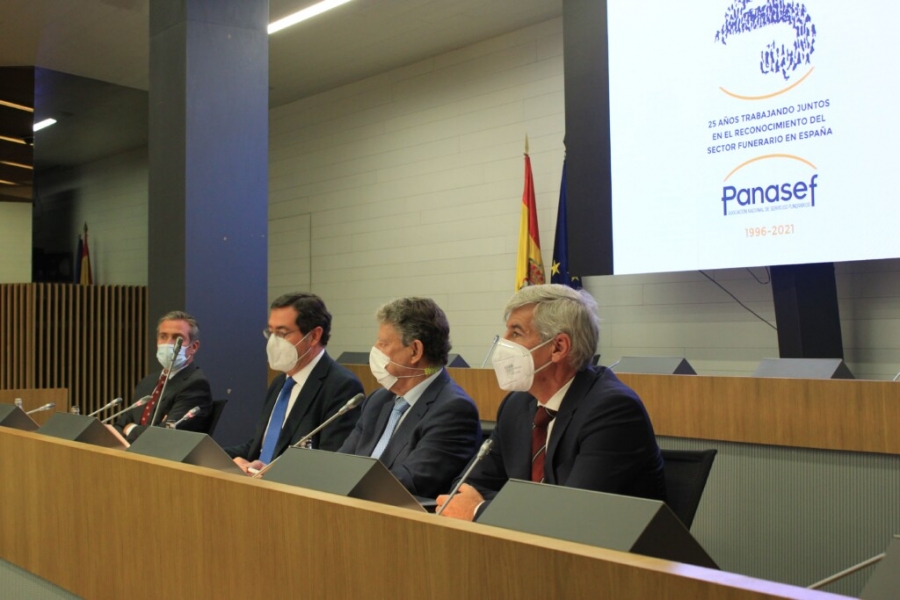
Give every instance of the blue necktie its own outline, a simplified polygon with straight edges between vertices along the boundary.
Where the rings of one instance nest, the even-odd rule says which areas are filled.
[[[285,418],[292,389],[296,382],[292,377],[288,376],[285,380],[283,387],[276,401],[264,438],[264,443],[260,455],[259,460],[267,464],[271,462],[274,456],[278,440]]]
[[[386,447],[400,419],[404,413],[410,406],[408,402],[401,397],[397,397],[394,402],[394,406],[391,413],[384,431],[373,451],[370,457],[380,458]]]

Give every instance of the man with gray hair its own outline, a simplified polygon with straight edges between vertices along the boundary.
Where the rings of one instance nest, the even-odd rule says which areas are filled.
[[[401,298],[382,306],[376,314],[379,326],[376,342],[370,353],[370,370],[383,389],[373,392],[366,401],[356,426],[339,451],[378,458],[413,495],[430,499],[446,489],[474,455],[482,438],[478,411],[471,399],[450,377],[445,370],[450,349],[449,325],[445,314],[433,300],[425,298]]]
[[[150,398],[146,404],[123,413],[115,423],[115,427],[128,442],[133,442],[151,425],[162,425],[168,422],[177,422],[194,407],[200,410],[195,416],[179,425],[179,429],[206,432],[212,419],[212,399],[209,383],[202,371],[193,361],[200,346],[198,323],[194,317],[182,311],[171,311],[159,319],[157,327],[157,359],[163,369],[173,365],[165,383],[161,372],[153,372],[139,382],[135,389],[133,402],[145,397]],[[178,355],[174,355],[174,345],[179,336],[182,340]]]
[[[495,349],[492,360],[500,388],[510,392],[500,406],[492,437],[494,444],[489,454],[476,467],[442,515],[467,520],[476,519],[484,505],[512,478],[632,496],[665,500],[663,463],[650,420],[639,397],[608,369],[590,365],[599,340],[599,321],[594,300],[587,292],[556,284],[525,287],[513,296],[505,308],[506,333]],[[447,501],[446,495],[438,498],[439,506]]]

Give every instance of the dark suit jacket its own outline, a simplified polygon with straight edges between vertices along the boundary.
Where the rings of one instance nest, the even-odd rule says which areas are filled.
[[[208,431],[212,416],[212,399],[209,382],[199,367],[192,362],[168,379],[163,396],[159,401],[159,410],[153,409],[157,416],[153,424],[158,425],[167,421],[176,421],[186,414],[192,408],[199,407],[200,411],[196,416],[179,425],[178,429],[202,432]],[[160,371],[149,375],[139,382],[135,389],[132,402],[152,393],[159,379]],[[123,413],[116,421],[115,426],[121,433],[125,426],[131,423],[139,423],[144,410],[143,406]],[[127,438],[130,443],[136,440],[147,427],[138,425],[131,430]]]
[[[278,457],[288,448],[334,414],[352,397],[364,391],[362,385],[352,372],[333,361],[326,352],[312,370],[283,425],[274,456]],[[232,458],[241,457],[251,461],[258,459],[261,451],[264,436],[273,408],[287,376],[283,374],[274,379],[268,390],[265,404],[253,437],[245,443],[224,449]],[[312,439],[313,448],[332,451],[337,450],[353,428],[360,414],[360,408],[355,408],[337,419]]]
[[[392,437],[380,459],[405,487],[414,495],[434,499],[438,494],[448,492],[452,481],[463,469],[476,452],[481,441],[481,431],[478,410],[469,396],[443,370],[408,411]],[[365,401],[362,414],[353,431],[339,451],[345,453],[369,456],[383,433],[394,404],[395,394],[380,388]]]
[[[666,500],[663,462],[649,418],[639,397],[605,367],[588,367],[578,373],[563,400],[552,427],[545,460],[545,483],[659,500]],[[537,400],[525,391],[508,394],[501,404],[492,438],[494,442],[491,452],[476,466],[468,480],[487,500],[492,499],[509,478],[531,480],[531,429],[537,406]]]

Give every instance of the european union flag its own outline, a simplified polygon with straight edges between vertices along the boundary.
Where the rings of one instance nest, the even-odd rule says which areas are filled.
[[[557,283],[566,285],[576,289],[582,289],[582,284],[580,277],[571,276],[568,270],[567,212],[566,205],[566,166],[564,161],[563,167],[557,220],[551,271],[551,283]]]

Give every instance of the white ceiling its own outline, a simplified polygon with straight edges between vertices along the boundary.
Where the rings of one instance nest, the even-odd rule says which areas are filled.
[[[313,19],[270,36],[270,106],[277,106],[320,92],[561,15],[562,0],[356,0]],[[149,0],[0,0],[0,66],[36,66],[138,89],[147,89]],[[270,21],[314,3],[310,0],[270,0]]]

